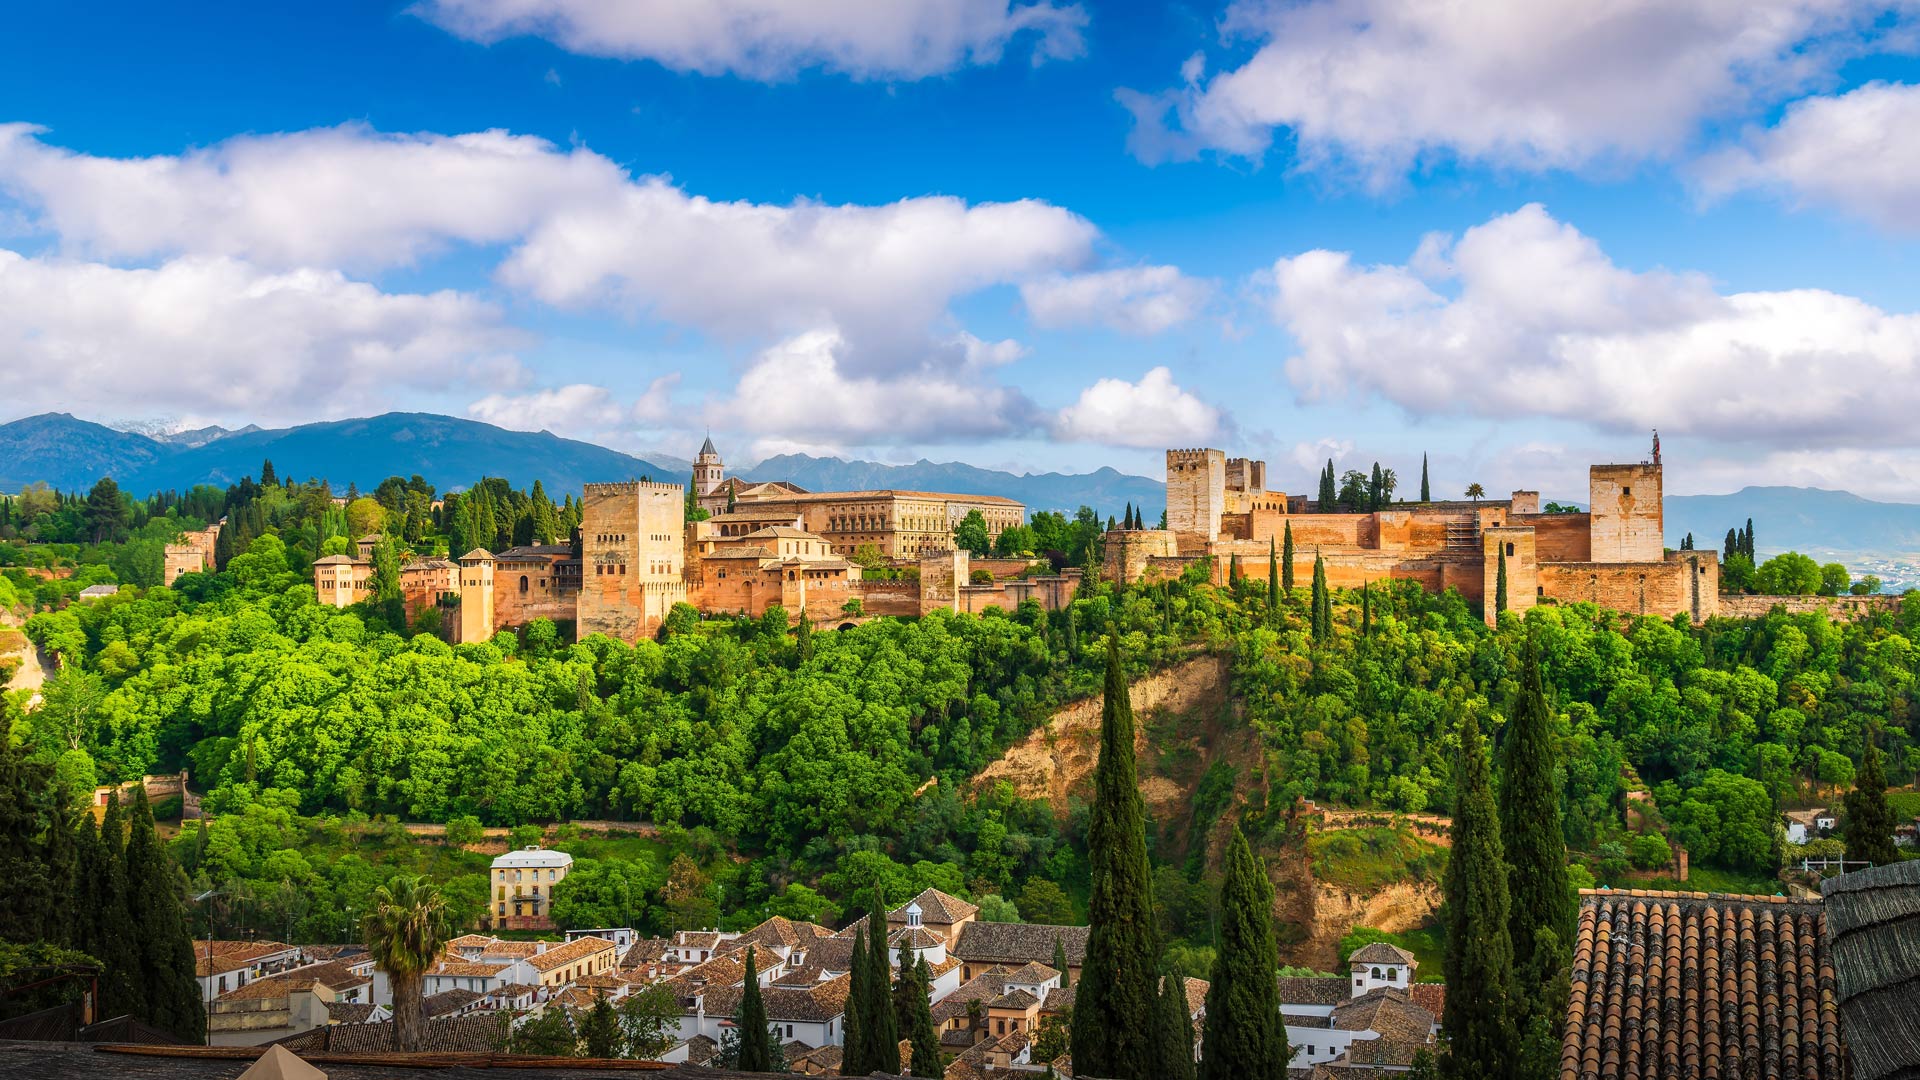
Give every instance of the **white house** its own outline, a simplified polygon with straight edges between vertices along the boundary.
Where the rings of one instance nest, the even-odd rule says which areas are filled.
[[[1281,1008],[1293,1057],[1289,1067],[1299,1069],[1337,1061],[1357,1067],[1406,1068],[1414,1051],[1425,1045],[1437,1030],[1442,988],[1437,985],[1416,986],[1417,960],[1407,951],[1379,942],[1358,949],[1349,959],[1348,977],[1289,977],[1280,979]]]
[[[1790,811],[1785,814],[1787,821],[1787,842],[1800,846],[1829,834],[1837,827],[1837,816],[1824,807],[1804,810]]]

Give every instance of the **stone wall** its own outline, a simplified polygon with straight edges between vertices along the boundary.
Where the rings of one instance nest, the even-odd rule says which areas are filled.
[[[582,505],[582,579],[578,607],[578,627],[581,637],[600,632],[630,643],[653,634],[675,602],[685,602],[687,591],[683,576],[685,551],[683,542],[684,492],[680,485],[638,482],[585,484]]]
[[[958,588],[967,582],[970,571],[970,554],[963,550],[928,553],[919,559],[919,614],[926,614],[939,609],[956,610],[959,598]]]
[[[1590,519],[1587,513],[1570,514],[1542,514],[1514,515],[1509,518],[1510,525],[1533,527],[1536,535],[1535,548],[1538,559],[1542,562],[1594,562],[1590,537]]]
[[[1544,596],[1564,602],[1590,602],[1631,615],[1667,616],[1685,612],[1698,621],[1718,613],[1718,563],[1709,552],[1682,552],[1656,562],[1624,563],[1542,563],[1539,568],[1539,584]]]
[[[1482,535],[1482,596],[1486,619],[1490,626],[1497,620],[1498,579],[1503,553],[1507,577],[1506,600],[1507,610],[1520,614],[1532,608],[1540,589],[1534,530],[1526,527],[1500,527],[1486,530]]]
[[[848,583],[849,598],[861,598],[864,614],[871,615],[915,616],[921,614],[919,582],[915,580],[862,580]]]
[[[1105,533],[1105,539],[1102,577],[1108,580],[1132,583],[1142,579],[1151,559],[1178,556],[1178,550],[1174,531],[1170,530],[1118,530]]]
[[[1790,614],[1800,614],[1820,612],[1837,621],[1850,621],[1883,612],[1898,612],[1904,599],[1898,595],[1880,594],[1860,596],[1788,596],[1727,594],[1718,597],[1718,613],[1723,616],[1737,618],[1762,618],[1777,607]]]

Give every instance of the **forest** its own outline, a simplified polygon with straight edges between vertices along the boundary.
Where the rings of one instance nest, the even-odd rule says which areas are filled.
[[[1132,678],[1206,650],[1230,657],[1236,715],[1257,732],[1261,752],[1210,767],[1193,801],[1196,820],[1237,822],[1263,851],[1293,844],[1298,800],[1392,812],[1446,811],[1461,723],[1471,716],[1498,748],[1528,641],[1537,648],[1564,772],[1564,840],[1599,881],[1665,862],[1665,841],[1626,827],[1628,792],[1644,791],[1666,833],[1700,864],[1765,878],[1779,865],[1779,809],[1845,793],[1869,744],[1880,748],[1896,786],[1920,772],[1913,689],[1920,602],[1844,625],[1814,614],[1707,623],[1628,618],[1581,604],[1541,607],[1489,629],[1466,601],[1395,581],[1356,591],[1207,585],[1204,575],[1125,589],[1091,584],[1069,608],[886,619],[831,633],[789,627],[785,611],[752,620],[676,611],[657,641],[569,640],[569,628],[543,622],[456,647],[381,610],[318,605],[305,565],[362,525],[401,526],[420,506],[403,481],[371,499],[378,518],[326,525],[340,510],[281,482],[223,496],[259,529],[220,569],[82,604],[17,569],[4,571],[30,638],[57,662],[36,711],[8,697],[12,734],[73,799],[102,783],[188,768],[213,822],[173,841],[180,864],[203,882],[248,881],[263,921],[320,938],[374,882],[423,858],[390,822],[440,822],[462,830],[600,820],[646,823],[645,839],[564,838],[585,861],[566,899],[589,924],[617,911],[654,930],[714,915],[736,925],[772,912],[813,919],[935,886],[980,900],[997,917],[1049,921],[1083,918],[1087,888],[1086,809],[1076,801],[1064,815],[971,778],[1062,704],[1098,692],[1106,637],[1115,634]],[[1172,821],[1153,823],[1157,911],[1169,939],[1206,939],[1210,866]],[[484,487],[451,505],[463,534],[564,528],[573,503]],[[105,552],[220,505],[203,495],[147,510],[87,541]],[[425,869],[450,876],[473,872],[456,849]],[[46,543],[0,545],[25,566]],[[95,527],[81,499],[67,509],[83,531]],[[421,527],[447,529],[445,507]]]

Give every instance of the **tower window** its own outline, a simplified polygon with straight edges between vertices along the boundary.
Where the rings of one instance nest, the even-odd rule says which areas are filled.
[[[1625,486],[1622,490],[1623,496],[1632,496],[1632,488],[1629,486]]]
[[[1505,545],[1507,556],[1511,557],[1515,555],[1515,544],[1510,542]]]

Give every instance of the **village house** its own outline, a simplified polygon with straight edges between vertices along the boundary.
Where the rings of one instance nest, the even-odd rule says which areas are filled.
[[[1837,826],[1837,815],[1825,808],[1786,811],[1786,839],[1789,844],[1804,845],[1814,840],[1829,836]]]
[[[508,852],[494,859],[489,872],[495,921],[498,926],[513,929],[551,929],[553,924],[549,913],[553,888],[566,877],[573,864],[572,855],[529,845],[519,850]]]
[[[1407,1068],[1418,1050],[1434,1050],[1446,991],[1442,984],[1416,982],[1418,961],[1407,951],[1385,943],[1373,943],[1356,950],[1348,959],[1349,976],[1280,978],[1281,1009],[1292,1054],[1291,1068]]]

